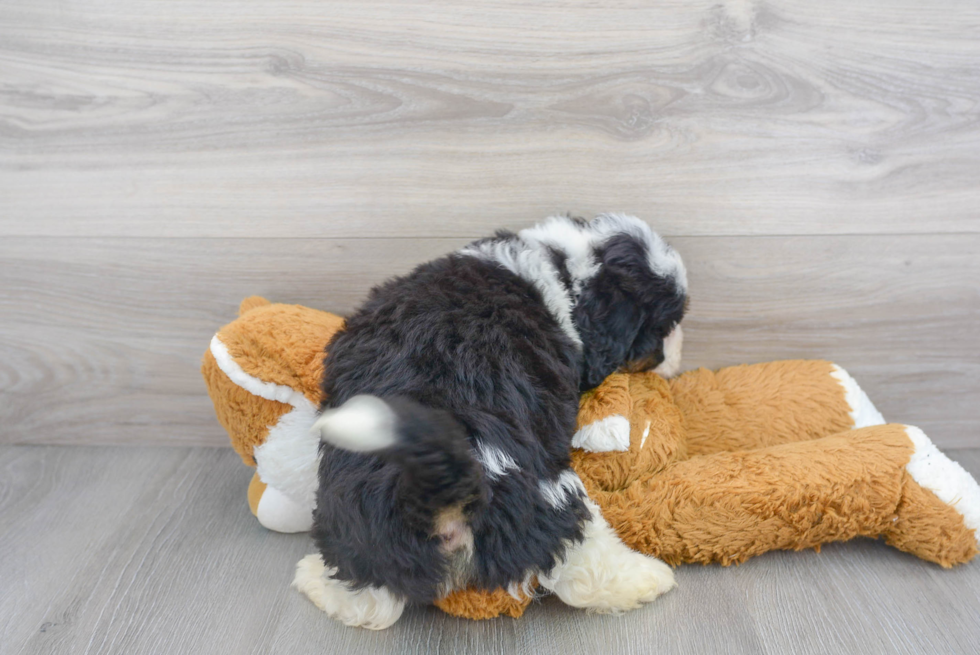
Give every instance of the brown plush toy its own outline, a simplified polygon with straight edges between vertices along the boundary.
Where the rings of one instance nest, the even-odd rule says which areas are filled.
[[[606,519],[630,547],[675,565],[688,562],[731,564],[771,550],[808,548],[861,536],[882,537],[890,545],[946,567],[970,560],[978,552],[977,529],[980,525],[980,488],[968,472],[944,456],[917,427],[887,424],[855,382],[843,369],[824,361],[786,361],[727,368],[714,372],[699,368],[668,381],[653,373],[615,374],[582,397],[578,429],[573,439],[573,466]],[[344,321],[339,317],[303,307],[273,304],[252,297],[242,303],[241,316],[216,334],[202,368],[218,417],[245,462],[258,468],[249,489],[249,505],[264,526],[281,531],[310,530],[316,479],[317,437],[308,432],[315,418],[324,347]],[[510,597],[505,591],[467,590],[451,594],[435,603],[450,614],[472,618],[521,615],[531,599]]]

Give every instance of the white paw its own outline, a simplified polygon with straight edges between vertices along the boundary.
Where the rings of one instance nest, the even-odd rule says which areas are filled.
[[[592,594],[586,607],[598,613],[616,613],[635,609],[646,603],[651,602],[667,591],[675,587],[676,583],[671,568],[662,561],[631,550],[630,555],[619,559],[616,570],[605,572],[608,576],[600,582]]]
[[[396,622],[403,612],[405,603],[393,595],[386,588],[368,587],[358,590],[351,590],[342,582],[331,577],[337,570],[326,568],[320,555],[312,554],[305,557],[297,564],[295,577],[292,586],[302,592],[319,608],[332,617],[349,626],[378,630],[389,627]]]
[[[677,586],[671,566],[658,559],[635,552],[633,561],[626,563],[624,573],[621,577],[620,596],[626,599],[627,603],[634,602],[638,604],[651,602],[664,593]]]
[[[567,604],[602,613],[615,613],[638,608],[641,604],[650,602],[676,586],[672,570],[661,561],[629,549],[608,525],[595,505],[588,501],[594,518],[585,526],[583,542],[568,547],[564,561],[539,578],[541,585],[555,593]]]

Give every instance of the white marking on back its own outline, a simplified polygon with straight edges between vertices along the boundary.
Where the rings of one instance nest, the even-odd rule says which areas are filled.
[[[482,465],[488,477],[492,480],[498,479],[504,475],[510,470],[517,470],[518,466],[511,456],[496,447],[490,446],[483,443],[479,443],[476,448],[477,451],[476,456]]]
[[[504,241],[492,241],[471,245],[461,250],[460,254],[472,256],[495,262],[531,284],[538,290],[548,310],[558,322],[560,327],[576,346],[581,347],[582,343],[572,317],[572,298],[563,284],[547,250],[523,241],[518,238]]]
[[[577,298],[585,281],[597,274],[600,266],[595,256],[595,238],[590,230],[565,217],[550,217],[540,224],[523,230],[518,235],[526,242],[556,249],[566,256],[565,266],[569,273],[573,283],[572,295],[573,299]]]
[[[544,499],[555,509],[560,509],[566,505],[575,496],[580,494],[584,495],[585,491],[584,487],[578,475],[572,470],[563,471],[554,481],[543,481],[539,482],[539,489]]]

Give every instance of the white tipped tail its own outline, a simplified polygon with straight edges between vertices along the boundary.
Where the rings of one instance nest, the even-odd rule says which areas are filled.
[[[397,442],[396,423],[396,414],[382,399],[368,395],[358,395],[351,398],[338,408],[324,411],[312,426],[311,431],[320,435],[321,440],[343,449],[358,452],[370,452],[389,448]]]

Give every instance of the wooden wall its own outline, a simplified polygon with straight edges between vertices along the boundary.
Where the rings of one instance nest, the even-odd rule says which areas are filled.
[[[251,293],[345,313],[355,306],[371,285],[499,227],[518,228],[555,212],[627,211],[642,216],[677,246],[688,264],[693,297],[685,355],[687,368],[796,357],[831,357],[852,372],[889,420],[917,423],[943,446],[980,446],[980,4],[955,0],[603,2],[434,2],[179,0],[5,0],[0,6],[0,443],[226,443],[197,370],[212,332],[234,317],[238,301]]]

